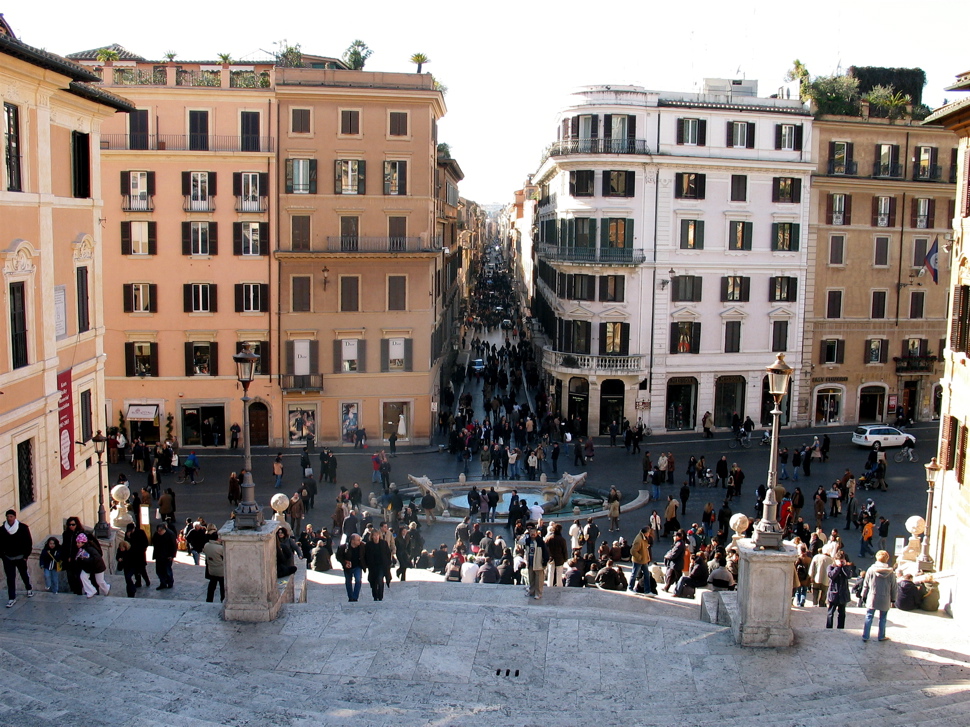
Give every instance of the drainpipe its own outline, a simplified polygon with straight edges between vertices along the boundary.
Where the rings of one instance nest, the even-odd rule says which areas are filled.
[[[281,264],[277,259],[276,270],[276,301],[277,335],[276,357],[277,361],[276,369],[277,373],[276,378],[281,394],[280,402],[282,411],[278,413],[277,419],[280,427],[280,442],[286,442],[283,427],[287,425],[283,400],[281,382],[281,368],[285,359],[281,352],[283,343],[282,338],[282,324],[281,317],[282,305],[280,300],[281,282],[282,277],[281,270]],[[270,181],[270,188],[275,190],[275,194],[268,199],[277,201],[276,207],[277,227],[277,249],[280,248],[282,223],[281,206],[278,202],[278,171],[280,163],[280,127],[280,105],[276,104],[276,123],[277,141],[275,150],[276,164],[276,173]],[[272,98],[269,103],[272,107]],[[272,212],[267,216],[272,217]]]
[[[653,391],[652,391],[655,350],[657,287],[657,272],[656,268],[657,258],[657,237],[659,202],[659,167],[655,173],[655,183],[653,246],[651,292],[650,351],[648,370],[648,389],[652,404]],[[658,150],[659,146],[659,117],[658,119]]]
[[[902,283],[903,249],[904,245],[903,240],[903,230],[905,223],[904,212],[905,214],[906,193],[903,191],[900,209],[900,215],[899,231],[900,235],[899,244],[899,250],[897,276],[897,294],[895,320],[895,326],[899,326],[901,302],[901,294],[904,284]]]

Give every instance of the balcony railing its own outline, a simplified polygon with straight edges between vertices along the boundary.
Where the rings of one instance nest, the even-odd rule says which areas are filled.
[[[551,261],[577,263],[631,265],[643,264],[645,258],[644,250],[629,248],[577,247],[568,247],[545,244],[539,244],[537,248],[539,256]]]
[[[957,165],[951,165],[949,169],[949,174],[948,179],[950,184],[955,184],[957,180]]]
[[[215,198],[210,196],[200,199],[196,199],[189,195],[184,196],[183,210],[187,212],[211,212],[215,211]]]
[[[580,370],[591,373],[600,372],[608,373],[635,372],[642,371],[644,364],[644,355],[595,355],[560,352],[545,348],[543,354],[543,366],[547,371],[551,368]]]
[[[942,174],[942,167],[938,165],[926,165],[924,166],[915,166],[913,174],[913,181],[940,181]]]
[[[267,197],[261,196],[254,199],[237,196],[236,198],[235,211],[242,212],[263,213],[267,211]]]
[[[902,178],[902,166],[899,164],[875,162],[873,165],[873,169],[872,176],[882,178]]]
[[[280,374],[280,386],[285,391],[323,391],[323,374],[306,374],[302,375],[288,374]]]
[[[929,356],[914,356],[894,357],[894,361],[896,365],[896,373],[932,373],[935,367],[938,357],[934,355]]]
[[[428,251],[441,249],[437,242],[432,242],[438,246],[429,248],[419,237],[372,237],[350,236],[332,236],[327,238],[327,252],[356,253],[391,253]]]
[[[858,163],[855,161],[847,161],[829,160],[828,165],[828,175],[834,175],[855,176],[858,172]]]
[[[153,196],[139,197],[128,195],[124,195],[122,205],[124,211],[132,212],[133,211],[146,211],[150,212],[154,210],[153,201]]]
[[[192,86],[217,87],[221,86],[221,75],[220,71],[194,71],[179,69],[176,75],[176,85],[183,86]]]
[[[141,69],[127,68],[114,68],[113,81],[115,85],[122,85],[133,86],[146,85],[163,86],[167,84],[167,74],[164,68],[160,69],[157,68],[151,71]]]
[[[169,134],[106,134],[101,136],[101,149],[106,150],[196,151],[239,152],[259,152],[268,153],[274,151],[274,137],[191,134],[187,135]]]
[[[650,150],[646,139],[630,139],[626,138],[614,139],[596,138],[598,139],[573,139],[556,142],[546,148],[543,159],[553,156],[559,156],[577,154],[649,154]]]
[[[928,224],[929,220],[928,215],[916,215],[916,229],[926,229],[930,226]]]

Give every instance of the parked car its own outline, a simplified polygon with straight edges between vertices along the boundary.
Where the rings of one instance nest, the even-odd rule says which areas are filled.
[[[501,323],[501,328],[505,330],[510,330],[514,327],[513,322],[509,319],[504,319]]]
[[[480,373],[484,370],[485,366],[483,359],[478,358],[471,361],[472,370],[476,373]]]
[[[871,447],[873,443],[878,441],[882,447],[897,447],[902,445],[907,437],[912,438],[915,442],[916,436],[902,431],[894,427],[876,424],[859,426],[853,431],[852,442],[857,445],[865,447]]]

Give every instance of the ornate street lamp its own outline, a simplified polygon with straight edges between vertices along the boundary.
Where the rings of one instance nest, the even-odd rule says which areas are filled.
[[[107,442],[107,438],[103,435],[101,430],[97,430],[96,434],[91,438],[98,460],[98,521],[95,527],[95,536],[99,539],[107,539],[110,535],[110,526],[106,520],[106,514],[104,502],[103,467],[102,462]]]
[[[919,570],[923,572],[935,572],[935,561],[929,554],[929,543],[931,522],[934,500],[936,479],[938,475],[944,468],[939,464],[934,456],[929,463],[925,465],[927,488],[927,508],[920,556],[918,562]]]
[[[251,471],[252,465],[249,416],[249,404],[252,400],[248,395],[248,389],[255,376],[256,365],[261,358],[251,351],[251,344],[247,342],[243,344],[240,352],[233,356],[237,372],[237,380],[243,385],[243,420],[244,466],[241,485],[241,500],[235,510],[235,524],[237,529],[256,529],[263,525],[264,521],[261,507],[255,502],[255,486],[252,479]]]
[[[780,404],[787,392],[793,369],[784,362],[784,353],[778,353],[776,361],[766,369],[768,377],[768,389],[774,400],[774,408],[771,412],[772,418],[772,433],[766,495],[764,500],[762,517],[755,528],[752,540],[755,547],[780,548],[783,540],[783,532],[777,520],[778,503],[775,496],[775,488],[778,484],[777,473],[779,425],[781,413]]]

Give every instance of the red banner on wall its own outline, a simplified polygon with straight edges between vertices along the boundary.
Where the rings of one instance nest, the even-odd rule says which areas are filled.
[[[72,473],[75,467],[74,452],[74,424],[73,401],[72,369],[57,374],[57,384],[59,393],[58,412],[58,425],[60,464],[62,479]]]

